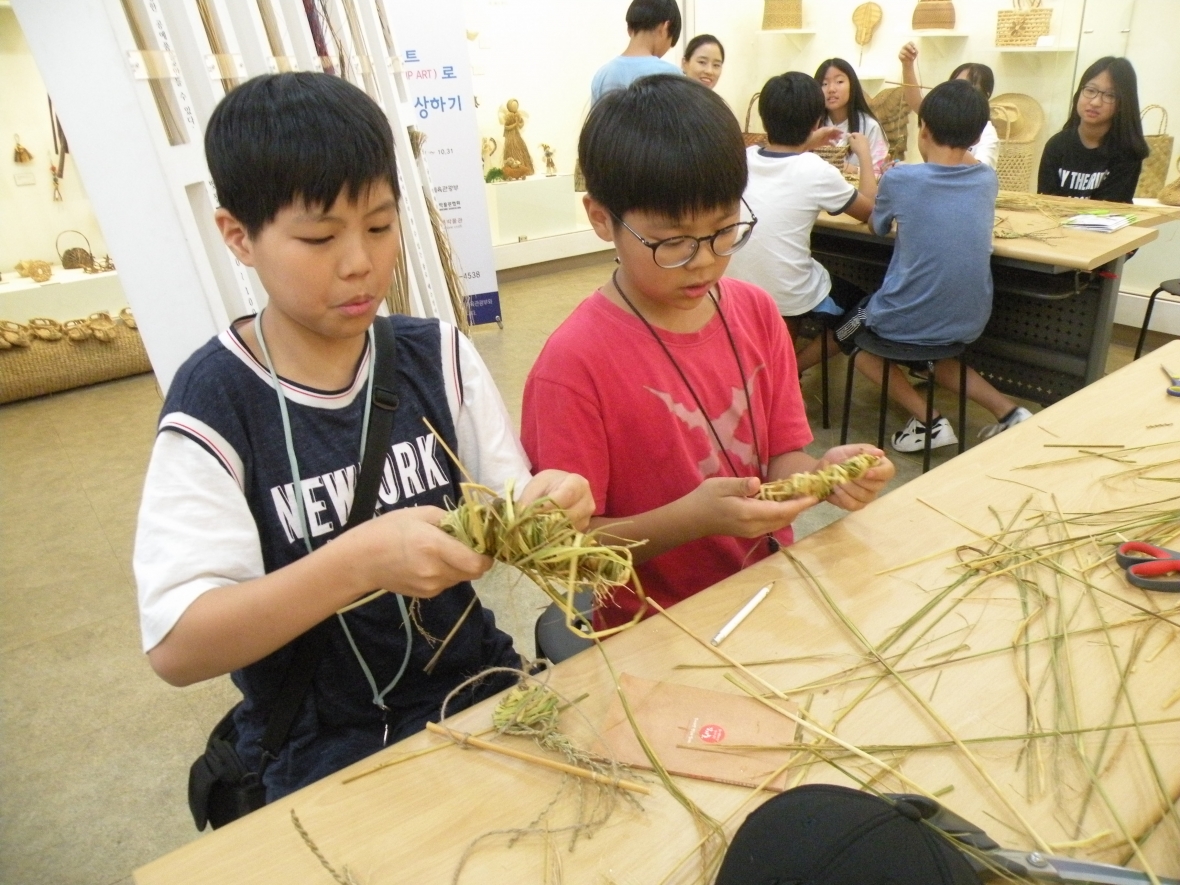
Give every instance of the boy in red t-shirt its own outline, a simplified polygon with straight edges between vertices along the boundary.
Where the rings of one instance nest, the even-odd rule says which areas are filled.
[[[604,97],[590,112],[579,139],[579,156],[588,188],[584,206],[598,236],[615,244],[619,265],[609,281],[581,304],[550,338],[526,381],[521,439],[535,467],[575,471],[589,479],[597,506],[591,527],[611,526],[610,535],[646,542],[633,551],[645,592],[666,607],[730,575],[792,540],[791,521],[818,501],[808,497],[775,504],[753,498],[762,483],[871,452],[884,460],[859,480],[839,487],[827,500],[851,511],[871,502],[895,472],[880,450],[866,445],[840,446],[818,460],[802,451],[812,440],[799,389],[797,368],[788,332],[770,295],[753,285],[722,277],[730,256],[746,243],[755,221],[740,200],[748,179],[741,129],[723,99],[685,78],[649,76]],[[627,622],[639,607],[635,595],[623,592],[594,614],[599,628]]]

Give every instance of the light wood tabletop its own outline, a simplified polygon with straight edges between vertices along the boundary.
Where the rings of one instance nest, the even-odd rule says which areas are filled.
[[[1109,558],[1115,539],[1150,535],[1165,544],[1180,532],[1180,398],[1168,397],[1161,362],[1180,367],[1180,342],[1173,342],[790,547],[673,608],[669,617],[656,616],[555,668],[550,683],[592,722],[600,722],[615,690],[607,660],[616,672],[733,693],[747,689],[779,704],[767,685],[809,710],[813,723],[899,771],[901,777],[792,725],[802,744],[789,781],[870,783],[875,790],[929,792],[1011,849],[1045,849],[1102,862],[1125,862],[1130,839],[1144,844],[1131,866],[1149,864],[1157,875],[1180,876],[1180,829],[1175,818],[1180,779],[1180,595],[1131,588]],[[653,776],[651,795],[620,801],[601,829],[573,845],[565,827],[594,811],[593,797],[553,771],[422,733],[135,871],[139,884],[329,882],[328,875],[292,824],[292,809],[327,861],[362,885],[390,883],[691,883],[704,881],[694,818]],[[768,793],[678,777],[677,786],[730,833]],[[759,588],[774,579],[775,589],[720,647],[746,670],[728,665],[706,643]],[[488,729],[494,699],[452,718],[452,727],[474,733]],[[405,761],[349,783],[345,778],[399,757]],[[521,749],[544,754],[526,738],[492,737]]]
[[[1035,211],[1006,209],[996,209],[997,230],[1025,234],[1033,232],[1046,239],[1023,237],[1007,238],[998,233],[993,239],[993,256],[1076,270],[1093,270],[1158,238],[1159,232],[1155,226],[1132,225],[1110,233],[1102,233],[1064,228],[1055,220]],[[847,215],[831,216],[822,212],[816,222],[816,229],[834,230],[874,236],[867,225]],[[1170,217],[1162,220],[1176,220]]]

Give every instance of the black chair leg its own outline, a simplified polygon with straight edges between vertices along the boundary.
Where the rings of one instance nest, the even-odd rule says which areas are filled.
[[[930,377],[930,381],[927,392],[927,399],[925,421],[926,432],[924,440],[923,457],[923,474],[929,470],[931,455],[932,431],[934,404],[934,361],[928,361],[926,365]]]
[[[886,421],[886,415],[888,403],[888,396],[889,380],[892,363],[887,359],[882,358],[883,370],[879,406],[879,415],[878,438],[877,445],[879,449],[884,449],[884,445]]]
[[[967,377],[967,366],[965,361],[960,357],[959,362],[960,367],[959,380],[959,423],[960,431],[958,447],[958,453],[962,454],[965,450],[966,442],[966,419],[967,399],[966,395]]]
[[[1150,296],[1134,355],[1134,359],[1138,359],[1141,355],[1144,346],[1155,301],[1157,296],[1164,289],[1161,287],[1153,291]]]
[[[847,369],[840,441],[842,445],[847,444],[850,421],[851,401],[854,378],[856,358],[858,351],[854,350],[849,356]]]
[[[825,430],[830,428],[829,405],[829,377],[828,354],[828,332],[825,326],[820,333],[821,347],[822,421],[822,426]]]

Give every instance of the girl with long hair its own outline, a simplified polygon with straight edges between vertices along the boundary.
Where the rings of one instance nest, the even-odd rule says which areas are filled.
[[[869,143],[875,174],[879,175],[884,171],[888,156],[888,142],[865,96],[858,77],[849,62],[840,58],[831,58],[822,62],[817,69],[814,78],[820,85],[824,94],[826,114],[825,125],[834,126],[846,133],[863,132]],[[851,154],[845,163],[856,168],[859,162]]]
[[[1038,178],[1038,193],[1132,203],[1143,161],[1150,151],[1142,132],[1136,73],[1126,58],[1106,56],[1091,64],[1082,75],[1073,99],[1071,115],[1061,131],[1050,138],[1043,151]]]
[[[922,100],[921,87],[916,73],[917,47],[912,41],[901,48],[899,55],[903,70],[904,97],[913,113],[918,113]],[[989,100],[994,90],[994,73],[987,64],[968,62],[958,65],[948,78],[948,82],[959,79],[966,80]],[[977,160],[993,169],[997,166],[1000,143],[997,131],[989,119],[978,142],[969,149],[969,153]]]

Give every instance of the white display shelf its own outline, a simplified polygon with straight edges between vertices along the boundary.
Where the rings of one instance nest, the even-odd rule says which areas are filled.
[[[964,39],[970,36],[969,32],[946,29],[924,29],[912,32],[912,36],[923,39]]]
[[[53,265],[53,276],[43,284],[19,276],[14,272],[5,272],[0,283],[0,319],[24,323],[34,317],[45,317],[61,321],[84,317],[94,312],[105,311],[113,314],[126,307],[127,303],[116,271],[97,274],[87,274],[80,269],[65,270],[59,265]]]
[[[780,34],[802,36],[814,36],[817,31],[808,29],[761,29],[759,33],[768,34]]]
[[[1077,51],[1077,46],[1027,46],[1023,47],[1009,46],[996,47],[997,51],[1004,54],[1012,53],[1015,54],[1041,54],[1064,53],[1073,53]]]

